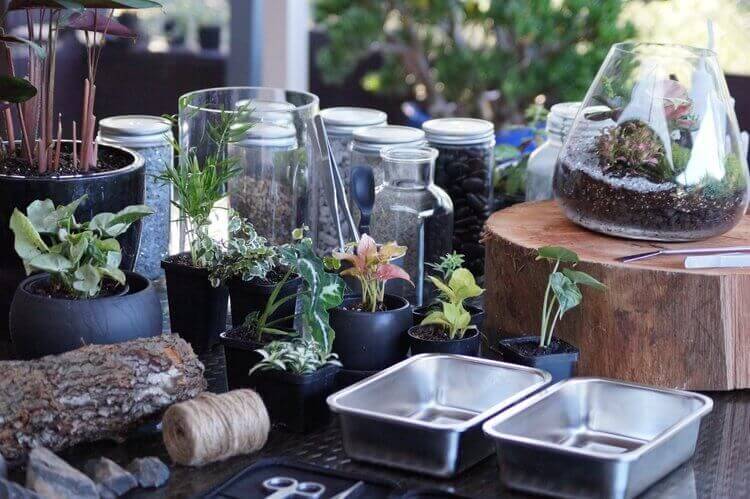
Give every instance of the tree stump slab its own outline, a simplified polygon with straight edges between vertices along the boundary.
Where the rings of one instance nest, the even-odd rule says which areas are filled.
[[[663,248],[724,247],[750,244],[750,217],[746,216],[740,224],[727,234],[700,242],[671,244],[620,239],[591,232],[570,222],[553,201],[520,204],[495,213],[487,222],[485,238],[486,256],[485,281],[486,333],[493,345],[499,337],[539,334],[543,295],[551,267],[548,262],[535,261],[535,250],[546,245],[564,246],[578,253],[581,261],[576,268],[591,274],[609,287],[604,292],[582,287],[584,298],[581,305],[565,314],[556,327],[556,335],[581,348],[578,376],[601,376],[662,387],[698,390],[726,390],[750,388],[750,269],[684,269],[684,256],[665,256],[627,264],[615,261],[617,257]]]

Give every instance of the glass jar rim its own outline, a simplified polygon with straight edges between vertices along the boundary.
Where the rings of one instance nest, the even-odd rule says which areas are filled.
[[[195,96],[215,92],[235,92],[239,91],[263,93],[266,92],[273,93],[278,92],[291,93],[299,95],[309,99],[308,103],[301,105],[297,105],[290,103],[293,107],[289,112],[311,112],[319,107],[319,97],[313,93],[276,87],[248,86],[229,86],[227,87],[217,87],[201,89],[189,92],[180,96],[180,102],[184,99],[190,99]],[[214,113],[229,112],[234,113],[238,110],[224,110],[208,106],[192,104],[188,101],[188,106],[201,111]],[[258,100],[269,101],[270,99],[264,98]],[[247,98],[244,97],[239,101]]]
[[[438,150],[432,147],[426,146],[409,146],[397,145],[383,148],[380,152],[381,158],[385,161],[411,162],[416,163],[436,160],[438,154]]]
[[[616,43],[612,45],[612,49],[621,52],[633,54],[640,54],[651,57],[672,57],[675,55],[652,53],[644,53],[638,49],[648,48],[658,50],[677,50],[682,51],[694,58],[705,58],[707,57],[716,58],[717,54],[714,50],[707,48],[703,48],[680,44],[641,42],[629,41]]]

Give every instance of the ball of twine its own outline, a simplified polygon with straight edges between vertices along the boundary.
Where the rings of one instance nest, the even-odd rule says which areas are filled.
[[[244,389],[221,394],[205,392],[191,400],[172,405],[165,413],[162,419],[164,444],[172,460],[180,465],[198,466],[226,459],[236,455],[255,452],[265,446],[270,428],[270,422],[267,410],[260,396],[252,390]]]

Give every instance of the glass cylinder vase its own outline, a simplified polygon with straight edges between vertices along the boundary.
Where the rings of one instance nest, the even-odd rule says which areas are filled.
[[[425,262],[437,262],[441,256],[452,251],[453,206],[449,195],[434,183],[435,160],[438,154],[436,149],[423,146],[414,147],[394,146],[381,150],[385,177],[382,184],[376,188],[370,231],[375,240],[381,243],[393,241],[408,248],[404,258],[403,267],[412,279],[414,286],[402,281],[395,281],[389,284],[388,291],[407,298],[413,305],[421,306],[425,299]]]
[[[587,94],[558,159],[554,181],[555,195],[566,216],[574,222],[592,230],[620,237],[665,241],[689,241],[707,238],[727,232],[740,221],[748,205],[748,171],[735,115],[724,77],[713,51],[684,46],[635,43],[613,45]]]

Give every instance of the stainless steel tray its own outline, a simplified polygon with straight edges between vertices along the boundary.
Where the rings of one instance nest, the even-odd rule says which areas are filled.
[[[550,383],[550,375],[544,371],[475,357],[438,354],[422,354],[407,359],[375,375],[330,396],[327,400],[331,409],[340,414],[345,452],[353,459],[405,469],[440,477],[451,477],[492,454],[492,442],[482,433],[481,424],[493,415]]]
[[[508,487],[535,493],[563,497],[631,498],[637,495],[689,459],[694,453],[701,418],[711,411],[713,404],[711,399],[703,395],[684,391],[656,389],[628,383],[595,378],[575,378],[553,385],[483,424],[484,432],[495,441],[501,480]]]

